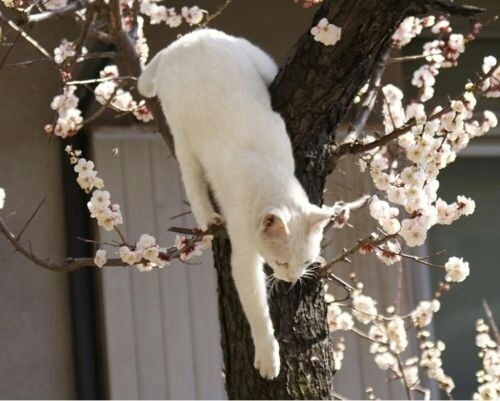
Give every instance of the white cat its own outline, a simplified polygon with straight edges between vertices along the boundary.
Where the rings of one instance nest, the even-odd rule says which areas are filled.
[[[185,35],[157,54],[145,69],[138,81],[138,90],[146,97],[158,96],[171,129],[187,196],[198,225],[207,224],[220,216],[213,210],[208,193],[208,186],[213,190],[226,224],[232,246],[232,273],[243,309],[250,324],[255,347],[255,366],[263,377],[270,379],[277,377],[280,368],[279,345],[275,338],[267,301],[263,261],[267,262],[273,270],[276,278],[294,283],[299,279],[309,265],[319,257],[323,228],[331,218],[331,211],[316,206],[310,203],[304,190],[294,175],[294,163],[291,145],[283,119],[272,110],[268,87],[277,72],[276,64],[267,54],[244,39],[234,37],[212,29],[201,29]]]

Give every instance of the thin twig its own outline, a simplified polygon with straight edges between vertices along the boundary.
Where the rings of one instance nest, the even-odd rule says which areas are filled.
[[[409,387],[407,379],[404,373],[404,367],[400,357],[400,355],[396,355],[396,359],[398,363],[398,367],[399,367],[401,373],[400,378],[402,379],[408,400],[412,400],[413,399],[411,393],[410,387]]]
[[[370,234],[369,236],[363,239],[359,240],[357,244],[348,249],[344,249],[342,253],[333,259],[328,262],[316,271],[316,275],[319,277],[327,277],[329,273],[333,266],[340,262],[345,262],[348,256],[352,255],[358,251],[361,247],[368,245],[372,245],[375,247],[395,237],[398,234],[393,234],[384,236],[378,239],[375,239],[374,235]]]
[[[76,0],[63,7],[54,10],[46,11],[40,13],[29,15],[26,22],[32,23],[36,23],[50,19],[57,18],[74,13],[74,12],[84,8],[87,4],[85,0]]]
[[[18,41],[21,36],[21,34],[19,31],[18,33],[14,40],[10,45],[5,53],[5,54],[0,63],[0,71],[5,65],[5,63],[8,57],[14,48],[14,47]]]
[[[233,0],[225,0],[225,3],[221,6],[219,7],[217,11],[209,15],[207,13],[207,18],[205,22],[199,25],[201,27],[206,27],[208,24],[210,22],[217,17],[231,4]]]
[[[382,55],[371,77],[368,89],[360,108],[353,121],[351,128],[343,142],[352,142],[358,139],[361,131],[364,128],[369,117],[372,112],[380,86],[382,76],[385,70],[391,49],[388,47]]]
[[[13,30],[18,33],[31,45],[38,51],[53,63],[56,64],[53,59],[49,52],[42,46],[33,38],[29,35],[20,27],[12,21],[4,16],[0,10],[0,19]]]
[[[491,310],[487,301],[487,300],[483,299],[482,302],[483,308],[485,312],[488,322],[491,328],[495,338],[497,344],[500,344],[500,333],[495,321],[493,314]]]
[[[442,54],[442,51],[439,50],[435,52],[431,52],[427,54],[423,54],[407,56],[397,57],[392,58],[388,59],[387,64],[391,64],[401,62],[412,61],[417,60],[428,57]]]
[[[44,197],[38,205],[32,214],[16,237],[17,242],[18,241],[22,238],[21,237],[27,228],[38,212],[42,206],[45,202],[46,201],[46,197]]]
[[[79,80],[70,81],[66,82],[66,85],[82,85],[112,81],[119,80],[117,81],[134,80],[137,78],[130,76],[122,76],[120,77],[111,77],[95,78],[91,79]]]

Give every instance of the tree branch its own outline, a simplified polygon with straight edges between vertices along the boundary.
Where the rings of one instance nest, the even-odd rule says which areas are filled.
[[[17,32],[33,47],[50,61],[55,64],[55,63],[50,53],[33,38],[29,35],[20,27],[12,21],[4,16],[4,15],[0,10],[0,20],[2,20],[4,24],[9,26],[13,30]]]
[[[17,237],[13,234],[4,221],[0,216],[0,231],[7,240],[9,241],[16,251],[20,253],[33,263],[48,270],[65,273],[75,271],[87,267],[97,267],[92,258],[67,258],[64,263],[55,263],[46,258],[39,257],[31,250],[21,244],[20,237],[26,227],[36,214],[43,203],[42,201],[24,226],[20,233]],[[223,237],[225,232],[224,227],[216,224],[211,224],[205,232],[197,228],[189,229],[183,229],[183,233],[191,236],[182,248],[171,247],[165,252],[160,253],[161,257],[168,261],[176,259],[181,259],[181,255],[196,246],[206,235],[210,235]],[[114,258],[106,261],[105,267],[134,267],[136,266],[127,264],[120,259]],[[144,259],[136,264],[145,264],[150,263]]]
[[[432,8],[454,15],[459,15],[465,17],[470,17],[483,12],[487,10],[475,6],[465,5],[461,5],[449,0],[427,0],[428,5]]]
[[[352,255],[358,251],[363,247],[369,245],[376,247],[382,244],[395,237],[398,234],[386,235],[380,238],[376,239],[372,233],[369,236],[363,239],[359,240],[357,244],[348,249],[344,249],[342,253],[322,266],[316,270],[316,276],[323,278],[327,278],[333,266],[340,262],[344,262],[348,261],[348,256]]]
[[[120,4],[118,0],[109,0],[108,18],[109,28],[114,42],[123,58],[130,75],[135,76],[139,76],[142,70],[134,45],[127,34],[122,28],[121,17]],[[158,97],[145,99],[146,104],[153,116],[158,129],[171,153],[175,158],[175,148],[172,135],[169,128],[160,103]]]
[[[29,15],[26,19],[26,22],[31,23],[36,23],[50,19],[57,18],[67,15],[71,14],[86,7],[88,2],[85,0],[76,0],[65,6],[57,9]]]

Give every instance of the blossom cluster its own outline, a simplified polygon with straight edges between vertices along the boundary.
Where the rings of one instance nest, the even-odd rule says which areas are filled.
[[[124,245],[119,248],[119,256],[122,261],[129,265],[135,265],[141,271],[149,271],[156,267],[161,268],[170,263],[166,248],[160,248],[153,236],[146,234],[142,234],[134,247]]]
[[[422,103],[415,102],[403,107],[403,93],[395,86],[390,84],[381,88],[384,95],[383,115],[386,134],[391,134],[396,130],[404,128],[391,149],[386,145],[380,146],[363,154],[359,163],[362,171],[368,168],[374,184],[379,192],[377,196],[373,196],[369,206],[370,214],[379,224],[382,231],[388,235],[396,235],[403,240],[407,246],[414,247],[424,244],[429,229],[436,224],[450,224],[462,216],[467,216],[474,212],[475,202],[471,199],[462,195],[458,195],[455,202],[449,203],[438,197],[439,180],[439,171],[455,160],[457,152],[466,147],[471,139],[483,135],[497,125],[497,117],[490,111],[484,111],[482,123],[472,118],[477,101],[475,97],[474,85],[467,85],[464,94],[459,98],[451,101],[448,109],[435,108],[429,118]],[[400,247],[394,239],[378,247],[364,247],[359,251],[363,254],[373,250],[386,265],[399,261]],[[468,264],[457,258],[450,258],[445,267],[447,281],[462,281],[469,273]],[[368,135],[361,140],[365,143],[375,142],[378,138]],[[492,64],[491,60],[487,57],[485,64]]]
[[[401,48],[409,43],[412,39],[420,34],[424,28],[434,25],[435,21],[435,16],[429,16],[422,18],[411,16],[404,19],[394,33],[392,37],[392,46],[397,48]]]
[[[199,241],[191,245],[189,238],[185,236],[181,236],[177,235],[175,241],[175,246],[180,253],[179,259],[183,261],[187,261],[194,256],[200,256],[203,250],[210,249],[211,247],[211,242],[213,239],[213,235],[206,235]],[[200,227],[200,231],[206,231],[208,227]]]
[[[476,344],[479,349],[479,355],[482,365],[481,370],[477,372],[478,389],[473,395],[473,400],[498,400],[500,397],[500,345],[489,335],[490,327],[480,318],[476,323]]]
[[[187,23],[191,26],[200,24],[203,20],[208,11],[201,9],[197,6],[193,6],[189,8],[185,6],[181,8],[180,15],[173,7],[169,8],[163,5],[159,5],[157,0],[142,0],[140,7],[140,12],[150,18],[150,24],[156,24],[165,23],[171,28],[175,28],[181,25],[184,20]]]
[[[440,388],[449,395],[455,386],[453,379],[445,373],[442,366],[443,364],[441,356],[445,348],[444,342],[440,341],[435,342],[428,340],[430,333],[426,331],[421,331],[418,336],[424,340],[420,345],[420,359],[419,364],[428,377],[429,378],[435,380]]]
[[[484,59],[482,69],[484,74],[492,74],[486,80],[485,78],[482,88],[481,88],[484,93],[484,96],[489,97],[500,97],[500,67],[498,64],[497,59],[493,56],[489,56]]]
[[[423,45],[423,54],[427,62],[414,72],[411,83],[419,89],[419,101],[424,102],[430,99],[434,96],[434,88],[435,80],[441,68],[449,68],[457,65],[457,61],[461,53],[465,52],[465,45],[467,41],[463,34],[452,33],[452,29],[448,20],[442,17],[432,26],[431,31],[436,34],[438,34],[438,38]]]
[[[54,49],[54,60],[57,64],[61,64],[65,62],[69,58],[73,58],[76,54],[76,44],[67,40],[68,39],[62,39],[61,44]],[[89,51],[83,46],[81,50],[81,55],[85,55]]]
[[[102,81],[95,87],[94,92],[97,102],[103,105],[108,105],[116,110],[120,111],[131,112],[139,121],[148,122],[154,118],[146,106],[143,100],[138,103],[134,100],[131,93],[119,87],[118,81],[119,75],[118,67],[115,65],[109,65],[100,70],[100,77]]]
[[[213,236],[208,234],[195,241],[185,236],[176,236],[175,246],[168,250],[159,246],[155,238],[148,234],[142,234],[134,246],[125,243],[122,235],[120,234],[122,242],[119,247],[118,254],[122,262],[127,265],[134,265],[141,271],[149,271],[155,268],[161,268],[168,264],[170,260],[178,254],[180,260],[185,261],[201,254],[203,250],[210,249]],[[87,193],[93,193],[87,205],[91,218],[95,218],[98,225],[108,231],[117,230],[117,226],[123,223],[122,215],[118,204],[111,204],[111,194],[104,189],[104,182],[97,174],[92,161],[81,157],[82,151],[73,149],[69,144],[65,149],[77,175],[77,183]],[[95,255],[94,262],[98,267],[103,267],[107,263],[106,250],[98,249]],[[203,226],[197,229],[197,233],[205,233],[209,227]],[[3,206],[2,191],[0,187],[0,206]]]
[[[63,93],[54,97],[50,105],[53,110],[57,111],[57,116],[55,124],[47,124],[45,127],[45,131],[49,133],[52,132],[57,136],[64,138],[72,136],[81,128],[83,122],[83,118],[81,115],[81,111],[78,107],[78,98],[75,94],[76,89],[76,85],[66,85],[63,89]]]
[[[443,341],[432,342],[427,338],[431,335],[422,328],[430,324],[434,313],[440,309],[440,303],[437,298],[430,301],[421,301],[411,313],[404,317],[395,314],[393,306],[387,309],[391,316],[384,317],[377,312],[376,301],[371,297],[361,293],[362,283],[357,284],[358,289],[352,293],[351,302],[352,314],[344,309],[348,306],[336,303],[333,297],[327,292],[324,298],[328,304],[327,322],[330,331],[353,331],[371,342],[369,350],[373,357],[375,363],[380,370],[391,372],[409,389],[417,389],[421,382],[421,374],[425,374],[429,378],[435,380],[441,388],[449,394],[455,386],[452,378],[445,374],[442,365],[441,354],[445,347]],[[408,330],[412,327],[411,322],[418,330],[418,336],[422,341],[420,347],[420,355],[404,359],[403,354],[407,352],[409,343]],[[368,325],[366,333],[361,329],[357,328],[354,319],[363,325]],[[491,345],[491,340],[485,341]]]

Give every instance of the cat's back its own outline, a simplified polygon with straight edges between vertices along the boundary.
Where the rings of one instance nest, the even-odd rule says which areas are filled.
[[[155,89],[166,109],[167,114],[171,114],[188,109],[192,113],[216,113],[225,106],[225,113],[233,107],[243,106],[243,102],[259,102],[267,106],[270,102],[267,87],[276,73],[277,68],[273,60],[266,54],[244,39],[228,35],[220,31],[212,29],[201,29],[185,35],[174,42],[156,55],[151,64],[156,64],[155,83]],[[215,108],[215,102],[220,106]]]

